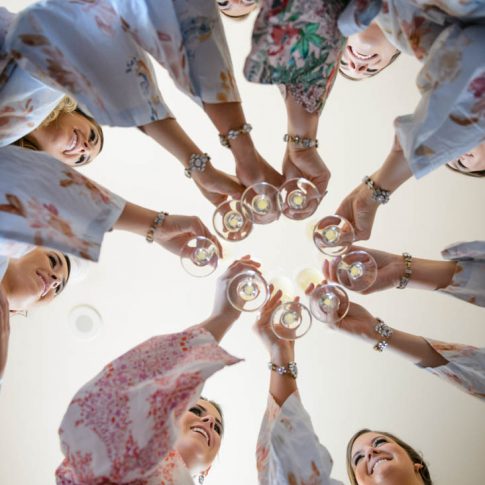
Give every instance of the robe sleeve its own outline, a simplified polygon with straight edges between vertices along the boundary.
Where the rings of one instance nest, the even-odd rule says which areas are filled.
[[[451,295],[476,305],[485,307],[485,241],[473,241],[472,242],[458,243],[447,247],[442,253],[443,257],[457,262],[456,270],[451,283],[445,288],[438,290],[444,293]]]
[[[330,477],[333,461],[327,449],[320,442],[314,431],[310,417],[304,408],[297,393],[293,393],[285,402],[281,408],[269,394],[267,408],[261,426],[257,444],[256,456],[259,481],[260,485],[271,485],[275,484],[284,485],[303,485],[309,483],[316,485],[341,485],[343,483]]]
[[[321,111],[330,92],[338,72],[338,68],[345,41],[337,26],[337,20],[346,3],[346,0],[335,0],[324,2],[317,0],[263,0],[261,4],[261,9],[256,20],[252,36],[252,48],[245,62],[244,75],[248,81],[265,84],[279,84],[285,92],[289,93],[310,112],[317,112]]]
[[[0,148],[0,234],[1,248],[13,251],[8,256],[16,256],[31,245],[48,247],[93,261],[98,260],[104,234],[111,229],[120,216],[125,205],[125,200],[85,177],[75,170],[54,159],[47,154],[13,146]]]
[[[108,482],[125,483],[136,481],[155,483],[151,477],[165,473],[173,461],[173,447],[178,434],[177,422],[181,415],[198,399],[205,380],[223,367],[236,363],[240,360],[230,355],[219,346],[210,333],[198,327],[194,327],[183,332],[155,337],[137,346],[106,366],[101,372],[78,391],[71,402],[63,419],[59,430],[62,452],[66,458],[56,472],[58,485],[94,485]],[[175,483],[168,480],[160,483]]]
[[[449,361],[446,365],[433,368],[425,368],[426,370],[439,377],[458,387],[465,392],[482,399],[485,399],[485,349],[460,344],[448,343],[427,339],[432,348]]]

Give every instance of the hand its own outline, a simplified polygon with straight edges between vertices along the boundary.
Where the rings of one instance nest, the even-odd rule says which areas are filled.
[[[241,185],[237,178],[215,168],[211,165],[207,164],[206,169],[202,172],[195,171],[192,173],[194,181],[203,195],[213,204],[216,206],[222,203],[229,197],[239,200],[245,187]]]
[[[266,162],[256,150],[251,148],[243,155],[239,154],[236,158],[236,174],[241,183],[247,187],[259,182],[266,182],[278,187],[282,184],[284,180],[281,174],[274,169],[268,162]]]
[[[364,184],[360,183],[343,201],[335,213],[347,219],[353,226],[355,233],[355,240],[369,239],[377,210],[380,204],[371,198],[372,191]]]
[[[276,307],[281,303],[282,291],[278,290],[263,307],[260,315],[253,328],[261,340],[268,351],[272,362],[278,365],[282,365],[294,360],[294,341],[283,340],[277,337],[271,329],[271,316]],[[273,289],[271,285],[270,289]]]
[[[322,197],[327,193],[327,187],[331,174],[315,148],[303,149],[295,149],[288,147],[285,154],[283,162],[283,172],[286,180],[303,177],[310,181],[316,186]]]
[[[335,328],[351,334],[369,342],[374,342],[379,339],[379,335],[375,332],[376,318],[371,315],[366,309],[359,305],[352,302],[350,302],[349,311],[345,317],[334,325]]]
[[[10,333],[10,314],[9,303],[5,292],[0,285],[0,378],[3,374],[7,359],[9,339]]]
[[[217,239],[206,227],[198,217],[192,216],[168,215],[160,226],[158,226],[154,234],[154,240],[163,247],[175,254],[180,255],[185,244],[190,240],[198,236],[202,236],[212,240],[218,249],[221,258],[223,255],[222,247]]]
[[[377,278],[374,284],[364,291],[359,292],[363,294],[369,294],[375,292],[397,287],[401,278],[404,274],[405,270],[405,265],[402,256],[373,249],[356,246],[352,246],[349,251],[365,251],[371,255],[376,261],[378,270],[377,274]],[[332,261],[324,260],[323,272],[326,279],[333,281],[337,281],[336,271],[340,258],[333,258]]]

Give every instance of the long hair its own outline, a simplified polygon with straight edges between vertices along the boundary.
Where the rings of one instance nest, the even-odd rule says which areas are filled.
[[[425,485],[433,485],[433,484],[428,467],[421,453],[418,452],[408,444],[391,433],[366,429],[361,429],[352,436],[349,441],[347,446],[346,459],[347,472],[351,483],[351,485],[359,485],[356,478],[352,465],[351,457],[353,444],[358,437],[366,433],[371,432],[377,433],[388,437],[397,443],[400,447],[404,449],[414,464],[419,464],[423,467],[418,471]]]

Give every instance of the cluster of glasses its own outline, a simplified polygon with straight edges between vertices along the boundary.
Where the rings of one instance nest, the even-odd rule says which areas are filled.
[[[281,214],[291,219],[302,220],[312,215],[318,207],[322,197],[315,185],[307,179],[301,178],[295,178],[287,181],[279,188],[265,182],[255,184],[247,188],[242,195],[241,200],[227,200],[218,206],[213,215],[213,225],[216,232],[219,236],[228,241],[234,242],[244,240],[251,232],[254,224],[268,224],[279,219]],[[182,266],[189,274],[199,277],[208,276],[216,270],[220,256],[218,249],[212,241],[203,237],[196,237],[187,242],[182,251],[181,258]]]

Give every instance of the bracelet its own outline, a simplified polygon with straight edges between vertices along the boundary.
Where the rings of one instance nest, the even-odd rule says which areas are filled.
[[[237,129],[231,129],[225,134],[219,134],[219,138],[221,145],[227,148],[230,148],[230,140],[236,139],[239,135],[244,134],[248,134],[252,131],[252,126],[248,123],[244,123],[243,126]]]
[[[283,138],[283,141],[288,143],[292,143],[298,146],[305,148],[318,148],[318,139],[315,139],[303,137],[296,135],[285,134]]]
[[[375,351],[382,352],[387,348],[389,344],[389,340],[393,333],[393,329],[384,323],[380,318],[376,318],[377,322],[373,329],[384,339],[379,340],[373,347]]]
[[[295,379],[297,378],[298,372],[297,366],[296,362],[292,361],[293,362],[289,362],[286,366],[278,366],[275,364],[271,362],[268,363],[268,369],[272,371],[274,371],[280,375],[287,375]]]
[[[203,172],[206,168],[207,163],[211,160],[207,153],[201,154],[194,154],[190,155],[189,163],[188,167],[184,171],[187,178],[192,178],[192,171],[196,171]]]
[[[154,242],[154,235],[155,231],[158,227],[162,225],[165,219],[169,214],[165,212],[162,211],[157,214],[150,227],[146,235],[146,241],[150,243]]]
[[[371,198],[380,204],[385,204],[390,201],[390,196],[391,192],[387,190],[381,188],[377,186],[371,178],[365,175],[363,181],[369,188],[372,192]]]
[[[401,277],[398,284],[397,289],[402,289],[406,288],[412,274],[412,257],[410,253],[404,252],[402,255],[404,261],[405,267],[404,273]]]

